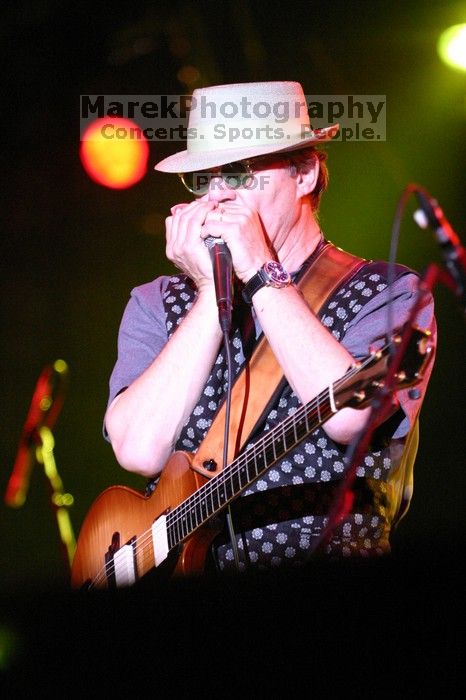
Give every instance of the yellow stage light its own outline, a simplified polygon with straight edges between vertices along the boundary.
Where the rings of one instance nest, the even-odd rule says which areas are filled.
[[[466,71],[466,24],[458,24],[446,29],[439,38],[437,46],[438,52],[442,60],[449,66],[461,70]]]

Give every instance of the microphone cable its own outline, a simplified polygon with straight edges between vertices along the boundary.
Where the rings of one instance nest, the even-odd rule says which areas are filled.
[[[231,396],[233,381],[233,369],[228,329],[223,331],[224,345],[227,362],[227,392],[225,402],[225,417],[224,430],[223,453],[223,462],[222,467],[224,471],[228,467],[228,462],[229,430],[230,424]],[[234,529],[231,508],[229,503],[226,509],[226,520],[234,558],[235,564],[238,571],[240,570],[239,554],[236,536]]]
[[[227,390],[225,402],[226,409],[225,416],[222,467],[223,472],[228,466],[228,454],[231,402],[231,394],[233,382],[233,369],[229,336],[231,327],[232,305],[231,295],[232,279],[232,267],[231,254],[226,243],[220,239],[209,237],[204,241],[210,253],[213,269],[220,328],[222,332],[227,364]],[[233,523],[231,507],[229,503],[226,508],[226,521],[236,567],[240,571],[238,548]]]
[[[383,422],[390,414],[391,406],[387,399],[392,392],[385,383],[383,388],[377,392],[371,403],[371,411],[365,424],[348,446],[345,453],[345,460],[348,465],[341,483],[337,489],[333,504],[330,509],[327,523],[309,551],[308,559],[327,544],[335,527],[351,510],[354,500],[354,493],[352,489],[360,461],[369,447],[371,437],[375,429],[376,420]],[[401,224],[406,206],[410,196],[420,188],[414,183],[410,183],[405,187],[398,201],[392,225],[387,275],[387,283],[388,289],[386,343],[390,348],[390,355],[393,365],[397,352],[392,339],[394,321],[392,305],[394,300],[393,287],[395,280],[395,270]],[[410,328],[419,311],[421,297],[431,288],[423,283],[422,274],[409,315],[409,324]],[[390,364],[388,373],[391,377]],[[403,333],[405,343],[407,338]]]

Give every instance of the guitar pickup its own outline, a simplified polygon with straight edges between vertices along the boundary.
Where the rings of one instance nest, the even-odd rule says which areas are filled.
[[[118,532],[115,532],[112,537],[112,541],[105,556],[105,571],[109,588],[119,588],[133,585],[137,579],[137,572],[135,550],[135,546],[136,536],[132,537],[126,544],[120,547],[120,536]]]

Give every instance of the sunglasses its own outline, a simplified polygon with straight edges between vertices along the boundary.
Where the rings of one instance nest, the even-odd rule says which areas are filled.
[[[178,174],[183,184],[188,191],[197,196],[202,196],[208,192],[212,178],[221,178],[229,188],[234,189],[250,185],[254,172],[267,165],[278,160],[277,155],[273,157],[255,158],[228,163],[218,167],[199,171]]]

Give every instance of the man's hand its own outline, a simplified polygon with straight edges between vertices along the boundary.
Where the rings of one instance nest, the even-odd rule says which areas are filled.
[[[171,208],[171,216],[166,218],[166,255],[176,266],[193,280],[200,291],[205,288],[214,287],[212,265],[209,252],[204,242],[205,237],[201,232],[206,220],[206,216],[217,207],[217,203],[197,200],[190,203],[181,203]]]
[[[232,256],[232,261],[237,277],[244,282],[248,281],[264,263],[274,257],[267,239],[259,216],[257,212],[236,201],[219,202],[217,207],[207,212],[204,225],[201,231],[202,239],[210,236],[222,238],[228,246]]]

